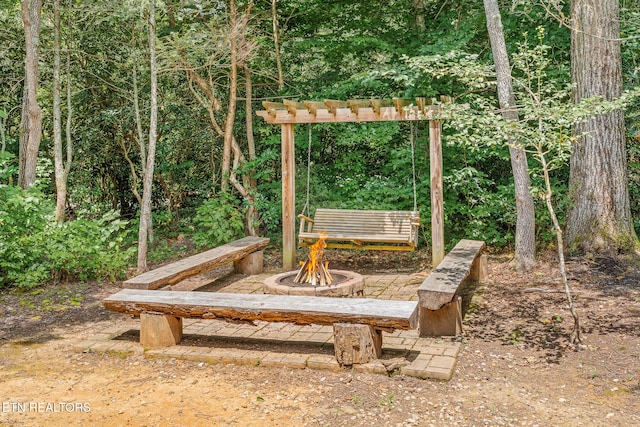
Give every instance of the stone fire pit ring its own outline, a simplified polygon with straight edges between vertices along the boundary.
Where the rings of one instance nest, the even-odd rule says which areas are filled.
[[[272,276],[264,280],[264,293],[268,294],[287,295],[315,296],[336,297],[360,297],[364,296],[364,277],[357,273],[351,271],[337,270],[329,270],[334,280],[334,284],[327,286],[314,286],[308,283],[300,284],[292,283],[298,271],[290,271]]]

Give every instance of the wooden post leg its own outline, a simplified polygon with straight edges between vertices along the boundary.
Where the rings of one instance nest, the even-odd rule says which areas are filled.
[[[380,357],[382,352],[382,332],[369,325],[356,324],[336,323],[334,326],[334,346],[336,358],[340,365],[350,365],[363,363],[367,363]]]
[[[181,340],[182,336],[182,319],[169,315],[158,313],[142,312],[140,316],[141,325],[140,330],[140,343],[145,347],[152,349],[166,347],[178,344]]]
[[[259,251],[249,254],[245,257],[237,261],[234,261],[234,271],[241,274],[250,275],[258,274],[262,273],[263,269],[263,251]]]
[[[488,263],[486,254],[482,254],[474,259],[473,263],[470,270],[469,279],[477,283],[485,281],[488,274]]]
[[[295,152],[294,123],[282,124],[281,146],[282,166],[282,225],[283,247],[283,270],[288,271],[295,269],[295,252],[296,248],[295,231],[296,216],[295,211]]]
[[[437,310],[432,310],[422,307],[419,308],[419,331],[421,337],[448,336],[455,336],[462,333],[462,298],[458,297]]]
[[[432,268],[435,269],[445,257],[444,245],[444,214],[443,207],[442,152],[441,137],[442,123],[438,120],[430,120],[430,126],[429,130],[430,140],[430,169],[431,201],[432,216],[431,220],[432,236]]]

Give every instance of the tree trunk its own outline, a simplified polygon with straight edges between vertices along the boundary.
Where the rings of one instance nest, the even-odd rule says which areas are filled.
[[[7,114],[4,110],[0,110],[0,153],[4,153],[6,148],[6,140],[5,131]]]
[[[24,28],[26,57],[25,62],[25,85],[22,120],[22,132],[19,153],[19,171],[18,184],[23,188],[28,188],[35,184],[37,159],[42,133],[42,121],[41,110],[37,102],[38,74],[38,55],[40,24],[40,17],[42,5],[42,0],[21,0],[21,11]]]
[[[271,3],[272,20],[273,32],[274,47],[276,63],[278,79],[278,85],[280,91],[284,88],[284,81],[280,50],[279,31],[278,19],[277,10],[277,0],[272,0]]]
[[[53,125],[54,147],[55,182],[56,190],[56,205],[55,216],[57,222],[64,222],[67,196],[67,179],[70,168],[71,157],[70,150],[70,125],[67,120],[67,146],[66,165],[63,152],[62,133],[61,90],[61,76],[60,37],[60,0],[54,0],[54,51],[53,84]],[[70,96],[69,84],[69,80],[67,80],[67,96]],[[67,79],[69,79],[69,65],[67,60]],[[68,113],[70,118],[70,110]]]
[[[580,319],[574,304],[571,290],[569,286],[566,270],[566,265],[564,255],[564,244],[563,233],[552,203],[552,197],[553,193],[549,173],[549,166],[546,160],[545,151],[542,144],[536,144],[537,154],[542,166],[543,170],[545,185],[545,201],[556,233],[558,249],[558,254],[561,277],[563,284],[568,305],[574,321],[573,328],[570,337],[570,342],[573,344],[581,343]]]
[[[237,14],[235,0],[230,0],[229,6],[230,8],[230,30],[229,34],[230,52],[229,98],[228,108],[227,113],[224,132],[224,141],[222,165],[222,191],[228,190],[228,186],[231,164],[231,153],[232,147],[233,129],[235,121],[236,104],[237,98],[237,48]]]
[[[621,109],[613,112],[595,116],[574,127],[574,134],[580,138],[571,155],[569,185],[571,202],[567,217],[566,237],[571,250],[616,253],[620,250],[633,250],[638,243],[632,222],[629,199],[627,172],[627,162],[624,129],[624,115]],[[576,103],[585,98],[600,96],[609,101],[621,95],[622,88],[621,56],[618,2],[605,0],[572,0],[571,5],[572,30],[571,35],[571,62],[572,80],[574,84],[573,99]]]
[[[249,206],[246,217],[246,233],[254,236],[257,232],[256,222],[257,213],[255,209],[255,182],[250,171],[242,170],[242,177],[237,176],[238,170],[246,162],[246,158],[238,142],[233,133],[237,100],[238,68],[243,68],[245,72],[247,97],[247,136],[249,155],[249,159],[255,159],[255,145],[251,120],[252,115],[251,110],[251,74],[247,63],[251,55],[253,47],[251,43],[247,43],[246,36],[252,2],[248,2],[246,14],[244,19],[238,19],[235,1],[231,1],[230,6],[228,35],[230,52],[229,94],[226,118],[224,124],[219,124],[214,112],[222,108],[222,104],[216,94],[216,89],[212,82],[211,78],[205,78],[198,73],[198,68],[189,62],[184,52],[179,51],[180,55],[180,67],[184,69],[187,75],[189,83],[189,88],[196,99],[207,111],[211,125],[215,131],[224,141],[223,164],[222,171],[223,177],[221,186],[223,191],[228,191],[230,183],[236,189],[247,202]]]
[[[509,148],[514,179],[517,215],[515,245],[515,265],[517,270],[529,270],[535,263],[535,214],[533,200],[530,190],[530,180],[526,153],[521,145],[509,138]],[[484,0],[484,4],[488,31],[490,37],[496,72],[498,98],[503,117],[508,121],[518,121],[519,119],[512,83],[511,70],[497,0]]]
[[[426,30],[425,13],[425,9],[424,0],[413,0],[413,10],[415,17],[415,24],[417,29],[421,32],[427,31]]]
[[[66,90],[67,112],[65,132],[66,134],[66,161],[64,169],[65,177],[65,182],[67,182],[71,167],[73,155],[73,147],[71,130],[73,113],[72,106],[72,93],[71,84],[72,80],[71,71],[70,47],[67,41],[66,70]],[[69,32],[69,39],[72,35],[72,15],[71,10],[72,0],[69,0],[67,6],[67,28]]]
[[[134,63],[132,75],[133,91],[133,98],[136,126],[138,137],[138,145],[139,149],[142,175],[145,176],[147,167],[147,148],[142,126],[139,102],[137,72],[137,65]],[[150,209],[147,213],[148,217],[146,218],[147,228],[147,238],[150,243],[153,243],[154,238],[152,218],[151,217],[151,213]],[[135,196],[140,200],[137,188],[138,182],[135,172],[135,168],[129,159],[134,180],[133,185],[135,188],[133,191]],[[134,35],[132,43],[132,49],[135,49],[135,37]],[[135,30],[131,33],[135,34]]]
[[[132,73],[133,95],[134,111],[136,124],[136,128],[138,136],[138,143],[141,162],[141,171],[144,176],[146,169],[146,161],[147,157],[146,152],[146,142],[144,136],[140,111],[138,90],[137,74],[136,65],[134,64]]]
[[[154,0],[149,0],[149,40],[150,62],[151,85],[150,92],[150,118],[149,135],[146,166],[147,166],[144,176],[143,194],[140,218],[138,245],[138,262],[137,269],[140,274],[147,270],[147,247],[148,231],[151,219],[151,201],[157,134],[157,115],[158,111],[157,100],[157,93],[158,89],[157,78],[155,34],[156,34],[155,7]]]
[[[57,222],[64,222],[65,218],[66,190],[66,184],[63,182],[64,168],[62,156],[62,129],[61,106],[61,96],[60,73],[61,68],[60,51],[60,0],[54,0],[53,6],[54,10],[54,55],[53,78],[53,126],[54,148],[55,181],[56,187],[56,209],[55,214]]]
[[[252,161],[256,159],[255,143],[252,120],[253,116],[252,104],[251,100],[252,96],[252,88],[251,71],[246,63],[244,69],[245,73],[246,115],[246,128],[249,160]],[[253,169],[247,173],[247,180],[249,189],[248,194],[250,198],[249,201],[246,214],[246,234],[253,236],[257,235],[258,213],[255,204],[255,194],[257,190],[257,183]]]
[[[243,53],[243,67],[245,78],[245,91],[246,127],[247,145],[249,161],[253,161],[256,159],[255,140],[253,126],[253,119],[252,96],[253,91],[251,70],[248,63],[250,53],[247,48],[248,44],[246,40],[247,28],[250,16],[252,0],[248,6],[242,32],[243,46],[247,51]],[[257,182],[255,178],[255,171],[252,167],[245,175],[243,180],[247,189],[247,209],[245,217],[246,235],[255,236],[259,233],[257,227],[258,221],[258,214],[255,202],[255,195],[257,191]]]

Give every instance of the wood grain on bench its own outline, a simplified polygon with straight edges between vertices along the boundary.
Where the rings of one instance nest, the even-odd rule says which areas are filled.
[[[366,298],[342,298],[257,294],[239,294],[206,292],[150,291],[131,289],[125,289],[104,299],[104,306],[109,310],[127,314],[138,315],[144,312],[160,313],[182,318],[220,319],[231,321],[250,321],[287,322],[302,325],[310,324],[329,325],[337,323],[352,323],[370,325],[378,329],[389,330],[399,329],[403,330],[416,329],[418,322],[418,307],[415,301],[382,300]]]
[[[472,272],[472,267],[476,259],[481,253],[484,246],[484,242],[471,240],[461,240],[445,257],[441,263],[429,275],[423,282],[418,290],[418,294],[421,307],[433,310],[438,310],[447,303],[453,300],[458,291],[460,286],[464,281]]]
[[[136,289],[147,289],[151,290],[166,286],[175,284],[185,279],[207,271],[230,262],[239,260],[254,252],[263,250],[269,244],[269,238],[249,236],[229,243],[188,257],[144,273],[128,280],[123,283],[124,287]]]
[[[486,257],[481,255],[484,247],[484,242],[471,240],[461,240],[444,258],[440,264],[435,268],[423,282],[418,290],[420,313],[420,336],[451,336],[460,334],[462,330],[462,300],[460,294],[468,281],[481,282],[486,274]]]

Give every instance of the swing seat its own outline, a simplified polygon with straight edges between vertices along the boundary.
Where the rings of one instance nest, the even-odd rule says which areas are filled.
[[[411,251],[416,250],[420,223],[419,213],[411,211],[359,210],[327,209],[318,208],[313,219],[301,214],[300,213],[299,246],[308,246],[317,241],[320,237],[324,237],[328,248],[382,250]]]

